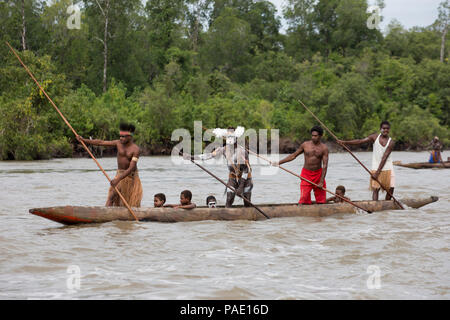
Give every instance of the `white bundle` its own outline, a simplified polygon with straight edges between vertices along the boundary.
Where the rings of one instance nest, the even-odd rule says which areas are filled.
[[[213,130],[213,134],[218,138],[222,138],[221,137],[227,136],[227,129],[216,128]]]
[[[241,126],[238,126],[234,132],[234,136],[237,137],[239,137],[243,135],[245,130],[245,128]]]

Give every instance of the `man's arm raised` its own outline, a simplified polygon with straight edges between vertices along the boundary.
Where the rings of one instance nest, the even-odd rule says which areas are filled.
[[[81,142],[82,141],[86,144],[88,144],[100,146],[117,146],[117,144],[119,141],[120,140],[107,141],[96,139],[86,139],[82,137],[79,134],[78,136],[77,134],[76,139]]]
[[[213,152],[209,153],[200,154],[192,156],[187,154],[186,154],[182,157],[187,160],[191,159],[194,160],[208,160],[214,158],[219,155],[223,154],[224,148],[225,147],[218,147],[220,148],[216,148]]]
[[[278,162],[271,162],[272,165],[278,166],[284,163],[292,161],[297,158],[300,154],[304,152],[304,142],[296,151],[285,158]]]
[[[360,145],[366,143],[374,143],[376,138],[376,134],[372,134],[365,138],[361,139],[347,140],[349,141],[341,140],[337,140],[338,143],[342,145],[342,144],[349,145]]]

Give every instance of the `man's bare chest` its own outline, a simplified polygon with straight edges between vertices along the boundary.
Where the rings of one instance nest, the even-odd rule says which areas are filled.
[[[304,153],[306,157],[313,157],[320,158],[323,156],[324,152],[322,147],[318,146],[306,146],[304,149]]]
[[[118,146],[117,151],[118,151],[117,154],[119,157],[123,157],[129,159],[130,161],[133,155],[134,148],[130,147],[128,147]]]

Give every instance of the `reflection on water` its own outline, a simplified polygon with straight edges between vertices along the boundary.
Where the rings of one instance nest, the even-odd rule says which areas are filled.
[[[91,159],[60,159],[47,161],[17,162],[0,162],[0,182],[3,190],[0,194],[0,298],[7,299],[315,299],[403,299],[450,299],[450,241],[449,192],[450,170],[418,170],[396,167],[396,198],[439,196],[439,201],[419,209],[351,215],[342,214],[323,218],[283,218],[264,221],[206,221],[168,224],[158,223],[113,222],[102,224],[75,226],[64,226],[28,213],[29,208],[65,205],[104,205],[109,183]],[[139,164],[144,191],[143,206],[153,206],[153,194],[165,192],[168,203],[177,203],[181,190],[188,189],[193,192],[193,201],[204,206],[207,195],[214,195],[222,206],[225,202],[224,187],[200,169],[190,163],[175,166],[168,157],[141,157]],[[254,190],[252,198],[254,203],[294,203],[299,199],[299,179],[281,171],[274,175],[266,175],[267,164],[251,158],[254,170]],[[327,180],[330,191],[341,183],[346,187],[348,196],[353,200],[370,199],[367,173],[348,154],[331,154]],[[428,153],[394,152],[393,158],[405,163],[426,161]],[[80,288],[68,289],[69,266],[78,266],[80,273]],[[380,269],[380,289],[368,289],[371,265]],[[223,179],[227,178],[226,166],[205,162],[206,167]],[[115,173],[116,158],[104,158],[99,161],[111,177]],[[286,165],[287,169],[299,172],[303,163],[303,157]],[[371,153],[356,154],[366,165],[370,165]]]

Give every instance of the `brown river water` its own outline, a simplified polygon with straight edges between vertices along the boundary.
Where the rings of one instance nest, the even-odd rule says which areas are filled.
[[[324,218],[281,218],[262,221],[212,221],[167,223],[145,222],[116,222],[68,227],[28,213],[29,208],[68,205],[104,205],[109,184],[91,159],[58,159],[49,161],[0,162],[0,299],[450,299],[450,170],[395,168],[397,185],[395,195],[398,199],[439,196],[439,200],[420,209],[337,215]],[[191,163],[175,165],[169,157],[142,157],[138,165],[144,190],[143,206],[153,206],[153,194],[160,192],[165,193],[169,203],[177,203],[182,190],[191,189],[194,203],[203,205],[208,194],[215,195],[220,205],[225,203],[224,186]],[[299,198],[299,180],[283,171],[270,175],[265,172],[266,164],[251,157],[254,171],[254,186],[252,199],[255,204],[268,203],[296,202]],[[368,175],[349,154],[331,154],[327,178],[328,189],[334,190],[337,185],[344,184],[351,200],[371,199],[368,187]],[[393,159],[405,162],[427,162],[428,153],[394,152]],[[227,179],[226,166],[204,162],[206,167],[223,179]],[[115,174],[116,158],[104,158],[99,160],[110,176]],[[304,160],[302,156],[284,167],[299,172]],[[361,152],[356,155],[370,167],[371,153]],[[450,156],[444,151],[443,158]]]

